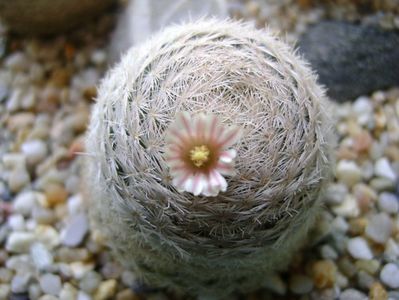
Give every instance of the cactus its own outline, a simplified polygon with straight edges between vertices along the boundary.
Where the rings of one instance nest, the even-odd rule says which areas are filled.
[[[292,255],[302,244],[319,211],[322,191],[330,176],[334,138],[331,128],[331,121],[327,115],[328,104],[323,91],[316,83],[316,78],[302,60],[286,45],[266,30],[256,30],[251,25],[230,21],[202,20],[167,28],[143,44],[128,51],[119,63],[109,72],[100,85],[86,140],[87,154],[85,173],[85,183],[90,202],[90,211],[94,225],[106,239],[123,266],[132,270],[146,282],[154,286],[167,287],[197,295],[226,296],[235,290],[248,291],[262,286],[265,275],[286,268]],[[226,178],[228,186],[226,190],[210,197],[180,191],[174,186],[165,157],[165,134],[180,112],[205,115],[216,115],[223,124],[239,127],[242,135],[235,145],[235,174]]]

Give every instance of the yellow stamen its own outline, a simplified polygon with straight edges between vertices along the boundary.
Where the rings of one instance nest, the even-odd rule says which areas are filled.
[[[190,158],[196,167],[200,167],[209,160],[209,156],[210,152],[207,146],[203,145],[199,146],[195,146],[191,151],[190,149]]]

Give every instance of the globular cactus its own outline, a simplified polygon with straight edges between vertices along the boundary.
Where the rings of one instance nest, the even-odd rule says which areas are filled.
[[[299,248],[319,211],[321,192],[330,175],[334,137],[331,130],[331,122],[327,115],[327,102],[323,91],[316,83],[315,77],[303,61],[286,45],[266,30],[255,30],[250,25],[228,21],[203,20],[196,22],[167,28],[142,45],[128,51],[117,66],[109,72],[100,86],[86,141],[87,155],[85,181],[90,200],[90,211],[95,225],[108,241],[117,258],[145,281],[154,286],[167,287],[195,294],[225,296],[235,290],[247,291],[263,286],[265,274],[286,268],[293,253]],[[187,182],[179,186],[175,181],[169,146],[180,123],[193,122],[193,128],[201,127],[195,122],[216,115],[222,133],[238,127],[242,135],[229,144],[234,150],[226,161],[235,160],[234,170],[225,178],[226,184],[211,186],[202,193]],[[187,155],[199,168],[206,161],[209,153],[200,144]],[[189,136],[190,124],[180,136]]]

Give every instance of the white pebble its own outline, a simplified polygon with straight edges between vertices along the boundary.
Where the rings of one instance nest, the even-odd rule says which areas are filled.
[[[10,284],[5,284],[1,283],[0,286],[0,299],[9,299],[10,294],[11,290],[10,286],[8,285]]]
[[[289,286],[291,291],[296,294],[306,294],[310,292],[313,288],[313,280],[310,278],[306,276],[302,275],[292,275],[290,279]]]
[[[362,172],[359,166],[353,161],[346,160],[342,160],[337,164],[336,171],[336,176],[339,181],[347,185],[348,186],[352,186],[357,183],[361,181],[362,176]]]
[[[378,201],[378,205],[381,211],[382,211],[393,214],[397,213],[399,209],[399,201],[395,194],[385,192],[380,194]]]
[[[332,222],[331,227],[332,225],[332,228],[338,231],[343,233],[347,232],[349,228],[349,224],[348,223],[343,217],[339,216],[337,216]]]
[[[29,251],[30,247],[35,240],[35,236],[33,233],[23,232],[12,232],[8,237],[6,244],[6,250],[10,251],[11,252],[22,253],[26,253]]]
[[[333,212],[339,216],[348,217],[358,217],[360,214],[360,210],[356,198],[350,194],[348,194],[345,198],[342,204],[332,207]]]
[[[327,187],[324,198],[325,198],[326,203],[332,205],[336,205],[341,204],[344,200],[345,197],[348,193],[348,188],[343,184],[331,184],[331,185]]]
[[[352,108],[354,113],[356,114],[358,122],[361,125],[367,125],[371,123],[373,115],[373,105],[369,98],[365,97],[358,97],[353,104]]]
[[[8,169],[24,168],[25,167],[26,159],[25,155],[24,155],[21,153],[6,153],[2,156],[2,160],[3,162],[5,167]]]
[[[25,54],[26,53],[20,52],[15,52],[7,57],[4,63],[4,66],[15,71],[20,71],[29,69],[30,63]]]
[[[389,260],[397,260],[399,257],[399,245],[394,240],[390,238],[386,244],[385,247],[384,256]]]
[[[391,220],[389,216],[385,213],[379,213],[379,214],[371,216],[369,222],[366,227],[365,233],[367,237],[368,237],[372,240],[377,243],[383,244],[387,242],[392,232],[393,225]]]
[[[25,216],[29,216],[31,213],[36,203],[36,197],[34,192],[23,192],[19,194],[18,194],[13,203],[13,207],[14,211],[21,214]]]
[[[60,293],[62,286],[60,277],[56,275],[49,273],[42,275],[39,280],[40,286],[44,293],[56,296]]]
[[[30,284],[28,290],[29,298],[32,299],[40,299],[38,298],[42,295],[42,291],[39,284],[33,283],[34,284]]]
[[[373,255],[368,245],[366,240],[361,237],[356,237],[348,240],[347,245],[347,249],[353,258],[358,259],[363,259],[368,260],[373,258]]]
[[[382,269],[380,274],[380,278],[383,283],[387,286],[394,289],[399,288],[399,268],[396,264],[392,263],[387,263]]]
[[[9,187],[12,192],[18,192],[28,184],[30,183],[30,178],[29,174],[26,170],[25,168],[17,168],[11,172],[9,177],[8,179],[8,183]]]
[[[25,224],[24,217],[20,214],[12,214],[14,215],[10,215],[7,220],[7,225],[14,231],[24,231],[25,229]]]
[[[24,154],[25,154],[27,162],[30,165],[35,165],[41,162],[47,155],[47,148],[46,144],[42,141],[40,140],[31,140],[22,144],[21,149]]]
[[[387,158],[383,157],[376,161],[374,168],[375,175],[385,178],[386,178],[392,181],[396,181],[397,177],[397,176],[392,168],[391,164],[390,163]]]
[[[33,262],[35,266],[38,271],[42,271],[47,269],[52,265],[53,261],[53,257],[52,255],[45,246],[41,243],[34,243],[31,247],[30,252]]]
[[[322,258],[324,259],[328,259],[335,260],[338,258],[338,254],[333,247],[327,244],[326,244],[322,246],[320,250]]]
[[[77,194],[68,198],[67,203],[67,204],[69,215],[75,215],[82,212],[83,210],[83,202],[81,194]]]
[[[11,282],[11,289],[13,293],[22,293],[27,292],[28,288],[28,285],[31,278],[31,274],[27,273],[21,273],[14,276]]]
[[[77,300],[92,300],[92,298],[90,296],[85,293],[81,291],[79,291],[77,296]]]
[[[89,228],[89,225],[87,217],[85,214],[81,213],[82,214],[75,215],[70,219],[62,235],[62,243],[67,246],[71,247],[75,247],[79,245],[83,240]]]
[[[363,293],[355,289],[349,288],[351,289],[347,289],[342,292],[339,297],[339,300],[368,300],[368,296]]]

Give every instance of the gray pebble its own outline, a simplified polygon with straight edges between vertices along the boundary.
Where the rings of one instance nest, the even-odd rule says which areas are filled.
[[[41,243],[35,243],[31,246],[30,251],[30,253],[34,264],[36,268],[40,271],[48,269],[52,264],[53,262],[53,257],[52,255],[45,246]]]
[[[384,244],[387,242],[392,232],[393,226],[392,222],[389,216],[385,213],[379,213],[379,214],[371,216],[367,225],[365,232],[366,236],[373,240],[374,242]]]
[[[39,280],[40,286],[44,293],[51,295],[57,296],[60,292],[62,287],[60,276],[49,273],[42,275]]]
[[[71,217],[66,227],[62,237],[62,244],[66,246],[73,247],[75,247],[79,245],[83,240],[89,228],[89,225],[87,217],[85,214],[82,213]]]
[[[21,273],[23,274],[18,274],[14,276],[11,282],[11,291],[14,293],[23,293],[28,291],[28,285],[31,278],[31,274],[27,273]]]
[[[368,300],[368,296],[363,293],[355,289],[349,288],[351,289],[347,289],[342,292],[339,297],[339,300]]]
[[[382,269],[380,274],[380,278],[383,283],[387,286],[391,288],[395,289],[399,288],[399,268],[396,264],[392,263],[387,263]]]
[[[399,201],[396,195],[391,193],[383,192],[379,197],[378,202],[378,206],[380,210],[388,213],[393,214],[397,213],[399,209]]]

